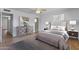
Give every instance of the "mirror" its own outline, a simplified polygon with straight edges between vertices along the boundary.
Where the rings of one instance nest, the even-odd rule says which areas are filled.
[[[29,18],[24,16],[20,16],[20,26],[26,26],[29,21]]]

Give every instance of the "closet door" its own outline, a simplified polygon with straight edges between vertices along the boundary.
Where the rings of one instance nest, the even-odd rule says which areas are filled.
[[[2,41],[2,14],[0,12],[0,44]]]

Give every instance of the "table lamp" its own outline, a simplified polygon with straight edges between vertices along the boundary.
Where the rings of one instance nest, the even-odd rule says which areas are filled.
[[[71,30],[74,30],[74,26],[76,25],[76,20],[71,20],[70,23],[71,27],[72,25]]]

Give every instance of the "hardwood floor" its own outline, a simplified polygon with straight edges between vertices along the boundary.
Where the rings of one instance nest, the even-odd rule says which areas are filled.
[[[37,35],[35,34],[30,34],[32,35],[27,35],[18,37],[12,38],[12,36],[8,35],[4,38],[3,37],[3,41],[0,45],[1,50],[2,49],[9,46],[10,45],[14,43],[18,42],[22,40],[26,40],[26,38],[31,37],[29,36]],[[44,49],[51,50],[52,50],[52,46],[50,46],[42,42],[38,41],[31,40],[27,40],[27,42],[30,44],[32,44],[32,46],[36,46],[34,45],[38,46],[42,46],[38,48],[43,48],[44,51]],[[69,39],[67,42],[68,46],[69,44],[70,50],[79,50],[79,40],[75,39]]]
[[[79,40],[77,39],[69,39],[68,41],[68,45],[69,45],[71,50],[79,50]]]

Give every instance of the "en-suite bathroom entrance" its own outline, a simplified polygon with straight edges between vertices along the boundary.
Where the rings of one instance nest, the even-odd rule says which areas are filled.
[[[2,40],[3,42],[8,40],[9,42],[8,38],[12,37],[13,29],[13,14],[3,13],[2,14]]]
[[[39,18],[36,18],[35,21],[35,31],[36,33],[39,32]]]

